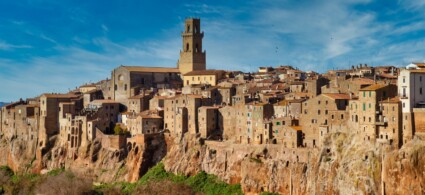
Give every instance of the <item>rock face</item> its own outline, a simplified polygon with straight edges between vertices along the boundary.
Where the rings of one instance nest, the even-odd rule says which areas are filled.
[[[228,183],[240,183],[244,192],[256,194],[264,191],[288,194],[382,194],[383,190],[387,194],[424,194],[424,182],[425,143],[418,139],[399,150],[394,150],[364,143],[355,136],[342,133],[335,133],[330,135],[325,139],[323,149],[303,149],[293,150],[274,145],[260,145],[254,146],[229,144],[217,142],[207,142],[203,145],[188,141],[194,139],[188,136],[179,144],[172,147],[164,160],[165,168],[169,171],[179,174],[192,175],[202,170],[208,173],[216,175]]]
[[[425,179],[424,175],[425,167],[425,142],[417,139],[407,144],[400,149],[383,148],[379,146],[362,142],[356,135],[343,133],[331,133],[324,139],[323,148],[303,149],[284,148],[280,145],[253,145],[233,144],[225,142],[205,141],[200,140],[193,135],[186,135],[181,140],[173,139],[168,134],[159,136],[151,141],[148,146],[142,145],[128,144],[126,148],[115,150],[104,148],[98,140],[74,150],[68,149],[66,145],[57,141],[55,137],[50,140],[47,148],[39,149],[32,143],[21,141],[18,137],[0,140],[0,155],[7,158],[0,158],[0,164],[10,166],[14,171],[43,173],[53,169],[65,167],[82,176],[92,178],[97,182],[136,181],[152,166],[162,160],[167,171],[187,175],[194,175],[201,171],[216,175],[226,182],[234,184],[240,183],[244,192],[248,194],[255,194],[266,191],[284,194],[424,194]]]
[[[79,175],[91,178],[98,182],[104,182],[127,181],[132,182],[136,181],[151,167],[163,159],[166,153],[166,147],[163,135],[161,135],[152,140],[148,146],[142,145],[129,144],[126,148],[115,150],[102,147],[101,142],[98,140],[79,147],[78,150],[71,150],[63,143],[58,142],[55,137],[51,138],[49,142],[48,147],[41,149],[33,147],[26,142],[15,139],[8,140],[3,138],[0,143],[0,155],[8,157],[0,159],[0,165],[7,165],[12,168],[15,172],[21,172],[44,173],[54,169],[61,168],[68,169]]]

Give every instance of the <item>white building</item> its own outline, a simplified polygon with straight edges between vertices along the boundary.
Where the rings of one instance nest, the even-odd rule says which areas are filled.
[[[418,69],[418,67],[413,64],[409,64],[406,68],[401,70],[398,79],[398,94],[400,98],[402,103],[403,123],[403,141],[405,144],[408,140],[412,139],[416,132],[420,132],[420,129],[415,129],[415,125],[417,128],[418,119],[421,114],[419,112],[425,111],[425,93],[425,69]],[[415,113],[418,111],[417,116],[415,121]]]

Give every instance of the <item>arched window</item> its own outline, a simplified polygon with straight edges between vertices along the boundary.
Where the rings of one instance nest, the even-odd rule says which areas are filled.
[[[119,75],[118,78],[119,81],[123,81],[124,80],[124,76],[123,75]]]
[[[189,51],[189,43],[187,43],[186,46],[186,51]]]
[[[197,33],[198,32],[198,28],[196,24],[194,27],[194,33]]]
[[[197,54],[199,50],[198,49],[198,44],[196,44],[195,51]]]
[[[187,32],[190,32],[190,25],[188,25],[187,28]]]

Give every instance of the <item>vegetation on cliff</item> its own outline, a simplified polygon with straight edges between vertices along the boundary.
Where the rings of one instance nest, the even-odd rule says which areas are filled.
[[[171,193],[176,194],[223,194],[243,194],[240,185],[230,185],[218,179],[216,176],[207,174],[204,172],[199,173],[194,176],[188,177],[174,174],[166,172],[162,163],[159,163],[153,167],[142,177],[136,183],[119,182],[111,184],[103,184],[95,187],[96,191],[106,193],[113,191],[126,194],[138,194],[142,193],[153,194],[167,194]]]
[[[0,167],[0,194],[91,194],[208,194],[243,194],[240,185],[229,185],[220,180],[215,176],[201,172],[194,176],[188,177],[165,172],[162,162],[153,167],[141,178],[136,183],[119,182],[108,184],[101,184],[93,185],[93,181],[86,178],[79,177],[70,172],[63,169],[55,169],[43,175],[31,174],[24,174],[22,175],[14,174],[10,168],[5,166]]]

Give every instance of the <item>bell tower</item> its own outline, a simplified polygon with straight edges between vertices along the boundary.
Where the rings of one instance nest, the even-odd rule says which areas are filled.
[[[178,67],[182,75],[191,71],[196,70],[206,70],[206,53],[202,49],[202,41],[204,33],[200,31],[200,18],[190,18],[185,20],[185,26],[184,30],[181,35],[182,37],[182,44],[183,48],[180,52],[180,58],[178,63]]]

